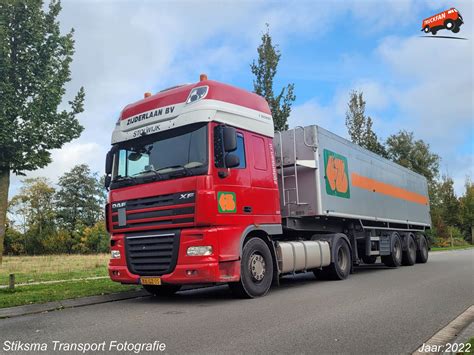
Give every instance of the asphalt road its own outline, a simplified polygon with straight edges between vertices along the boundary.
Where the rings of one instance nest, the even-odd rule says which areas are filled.
[[[161,300],[148,297],[0,320],[0,352],[5,340],[20,340],[26,342],[45,342],[50,344],[54,340],[65,342],[109,342],[113,340],[135,342],[152,342],[156,340],[166,343],[166,353],[220,353],[225,352],[272,353],[406,353],[410,352],[474,303],[474,249],[461,251],[431,253],[429,263],[389,270],[381,265],[360,268],[345,281],[318,281],[310,274],[284,278],[281,287],[272,289],[266,297],[253,300],[237,300],[232,298],[226,286],[179,292],[174,299]]]

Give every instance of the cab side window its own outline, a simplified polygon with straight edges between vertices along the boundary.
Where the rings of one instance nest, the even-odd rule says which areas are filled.
[[[235,168],[237,169],[242,169],[246,168],[245,149],[245,145],[244,138],[242,134],[238,133],[237,136],[237,147],[236,151],[232,152],[234,154],[238,156],[240,161],[240,165]]]

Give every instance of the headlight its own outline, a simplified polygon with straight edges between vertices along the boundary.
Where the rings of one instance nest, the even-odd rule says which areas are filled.
[[[188,247],[187,252],[187,256],[207,256],[212,255],[213,250],[212,246],[191,246],[193,247]]]
[[[118,250],[112,250],[111,253],[111,258],[114,259],[120,259],[121,257],[120,251]]]
[[[200,87],[197,87],[191,90],[191,91],[186,101],[186,105],[187,104],[198,101],[202,99],[207,95],[208,91],[208,86],[204,86]]]

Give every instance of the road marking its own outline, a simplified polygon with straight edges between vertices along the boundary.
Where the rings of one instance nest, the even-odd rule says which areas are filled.
[[[437,333],[424,343],[424,345],[434,346],[444,346],[448,343],[451,343],[456,336],[460,334],[463,329],[464,329],[474,321],[474,304],[466,310],[456,318],[452,321],[445,327],[438,331]],[[426,354],[430,354],[432,353],[422,352],[421,350],[423,346],[422,344],[412,355]]]

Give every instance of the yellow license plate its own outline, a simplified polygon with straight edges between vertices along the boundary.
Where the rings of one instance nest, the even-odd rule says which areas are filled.
[[[161,285],[161,278],[159,277],[141,277],[141,284],[144,285]]]

